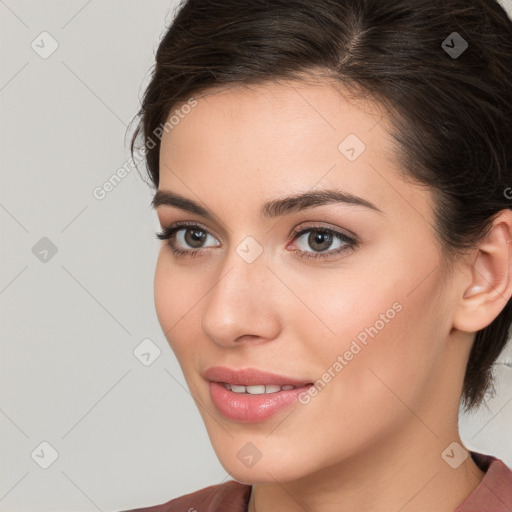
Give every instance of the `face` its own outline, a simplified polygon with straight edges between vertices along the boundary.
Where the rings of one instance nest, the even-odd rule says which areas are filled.
[[[333,85],[283,82],[249,88],[235,88],[202,96],[161,139],[159,192],[171,192],[197,204],[210,215],[162,202],[156,209],[162,229],[179,226],[170,240],[163,240],[155,273],[155,303],[159,322],[178,360],[221,464],[239,481],[249,483],[294,480],[379,448],[409,428],[428,440],[433,436],[410,411],[435,426],[442,420],[437,415],[449,387],[456,391],[448,377],[450,317],[454,301],[443,281],[440,265],[442,254],[433,233],[432,198],[428,190],[401,180],[382,113],[377,106],[345,99]],[[287,394],[243,395],[213,386],[205,375],[207,368],[220,366],[235,369],[256,369],[314,385]],[[298,201],[293,208],[261,208],[268,202],[319,191],[340,193],[333,200]],[[212,394],[229,403],[235,416],[226,416],[217,406]],[[285,407],[272,408],[281,399]]]

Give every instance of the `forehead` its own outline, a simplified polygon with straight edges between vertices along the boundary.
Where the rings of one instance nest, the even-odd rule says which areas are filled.
[[[383,107],[366,99],[357,99],[330,83],[312,84],[290,81],[209,91],[197,97],[195,106],[181,112],[178,123],[163,135],[160,151],[160,189],[169,188],[183,195],[195,195],[211,204],[215,196],[229,197],[233,201],[254,202],[254,211],[258,211],[263,198],[270,199],[294,192],[302,192],[318,187],[334,187],[367,198],[384,211],[387,205],[402,206],[401,214],[411,215],[411,204],[424,217],[429,216],[431,200],[424,191],[400,180],[392,140]],[[180,109],[177,105],[171,115]]]
[[[257,85],[208,90],[196,97],[196,106],[186,109],[186,113],[176,116],[183,109],[183,105],[174,108],[170,115],[174,121],[172,129],[164,133],[161,147],[164,151],[168,145],[180,146],[185,140],[189,143],[197,143],[197,149],[204,151],[230,143],[246,151],[253,147],[261,149],[263,142],[274,149],[278,144],[283,150],[295,144],[295,153],[310,148],[311,144],[296,145],[300,141],[312,141],[321,136],[325,147],[331,145],[336,150],[344,135],[352,132],[373,146],[379,138],[379,130],[372,129],[383,120],[383,107],[365,98],[355,98],[331,82],[322,82],[310,84],[296,81],[278,82],[269,82]],[[174,147],[174,152],[180,148]]]
[[[382,109],[368,101],[347,99],[331,83],[309,84],[293,81],[279,83],[267,83],[255,86],[207,91],[198,97],[194,106],[189,108],[175,107],[168,118],[173,120],[171,129],[163,134],[160,150],[160,159],[162,163],[186,173],[190,170],[228,174],[235,169],[238,174],[259,172],[260,178],[267,172],[276,180],[293,177],[302,178],[309,172],[326,172],[334,165],[349,171],[362,167],[353,157],[365,162],[369,151],[378,153],[382,162],[391,146],[386,143],[387,135],[382,129]],[[353,144],[357,154],[349,154]],[[160,179],[167,178],[164,168]],[[287,176],[287,170],[293,170],[292,176]]]

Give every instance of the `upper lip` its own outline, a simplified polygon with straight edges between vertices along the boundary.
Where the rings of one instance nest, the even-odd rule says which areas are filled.
[[[279,386],[291,385],[297,387],[304,386],[307,384],[313,384],[310,381],[281,375],[252,368],[236,369],[225,367],[217,367],[209,367],[204,374],[205,378],[213,382],[222,382],[231,384],[248,386],[253,385],[281,385]]]

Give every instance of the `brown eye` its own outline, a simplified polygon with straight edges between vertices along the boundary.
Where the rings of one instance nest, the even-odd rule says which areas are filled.
[[[185,236],[184,234],[183,239],[188,246],[195,248],[200,248],[206,239],[207,237],[206,233],[204,230],[196,228],[184,228],[177,231],[185,231]]]
[[[187,255],[196,256],[201,254],[206,247],[212,247],[204,245],[209,236],[212,240],[216,240],[207,230],[200,226],[195,224],[179,224],[163,229],[162,232],[156,234],[157,238],[161,240],[167,240],[167,243],[176,256],[183,256]],[[217,246],[221,244],[217,243],[212,246]]]
[[[308,246],[317,251],[323,251],[329,249],[333,241],[333,237],[330,233],[326,232],[319,231],[315,231],[311,230],[307,240]]]
[[[348,249],[352,248],[356,245],[356,241],[352,238],[340,232],[325,228],[317,227],[310,227],[300,231],[294,235],[297,240],[298,252],[306,253],[305,257],[322,257],[324,252],[328,255],[336,254]]]

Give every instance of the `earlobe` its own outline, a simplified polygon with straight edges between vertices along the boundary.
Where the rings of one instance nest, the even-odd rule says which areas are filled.
[[[503,210],[494,220],[492,229],[484,241],[480,245],[470,263],[469,274],[461,284],[463,292],[455,312],[454,327],[459,330],[467,332],[476,332],[488,326],[499,314],[505,306],[512,295],[512,247],[510,243],[512,239],[512,210]]]

